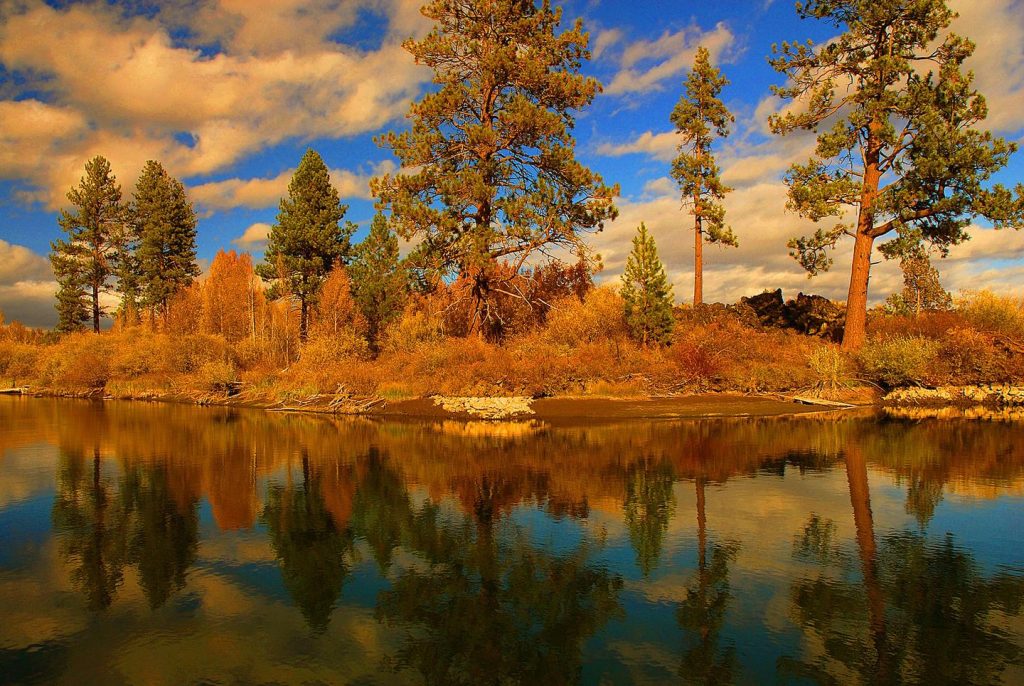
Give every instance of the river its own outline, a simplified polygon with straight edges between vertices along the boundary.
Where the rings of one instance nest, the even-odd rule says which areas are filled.
[[[7,683],[244,683],[617,684],[621,683],[1024,684],[1024,423],[898,418],[831,413],[786,417],[571,423],[370,420],[164,404],[0,397],[0,681]]]

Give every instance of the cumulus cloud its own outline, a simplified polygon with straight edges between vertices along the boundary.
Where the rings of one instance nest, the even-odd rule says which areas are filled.
[[[291,169],[269,178],[230,179],[197,185],[190,188],[190,195],[200,208],[207,210],[222,210],[242,207],[253,209],[259,209],[275,206],[287,192],[288,185],[295,171]],[[342,199],[351,198],[370,199],[369,181],[374,176],[395,171],[396,165],[390,161],[384,161],[372,166],[370,174],[341,169],[330,170],[330,179]]]
[[[260,249],[264,247],[269,238],[269,236],[272,226],[266,223],[258,222],[251,225],[237,238],[232,240],[232,243],[236,244],[245,249]]]
[[[719,23],[713,30],[705,32],[696,24],[672,33],[667,31],[655,40],[638,40],[628,44],[623,48],[619,57],[619,69],[605,89],[605,94],[620,95],[661,89],[664,81],[680,75],[691,67],[698,47],[703,46],[709,50],[713,61],[720,61],[723,52],[733,44],[735,37],[724,23]],[[602,45],[602,51],[612,44]]]
[[[7,12],[0,24],[0,64],[25,78],[21,93],[0,102],[3,124],[0,178],[25,180],[33,187],[28,199],[41,201],[50,209],[60,206],[67,189],[77,181],[86,160],[97,153],[108,157],[122,180],[132,181],[146,159],[160,159],[173,175],[188,177],[218,172],[264,147],[293,138],[340,137],[367,133],[405,114],[407,105],[429,78],[429,70],[416,66],[400,45],[400,39],[423,29],[415,0],[306,1],[292,0],[272,6],[228,0],[195,3],[192,30],[219,49],[213,52],[174,39],[173,21],[161,11],[152,16],[127,16],[104,3],[55,8],[39,0],[30,0]],[[362,9],[386,13],[392,28],[378,45],[368,49],[336,43],[330,39],[339,28],[353,28]],[[266,22],[265,11],[281,14],[289,21]]]
[[[53,306],[53,299],[57,288],[48,259],[23,246],[10,243],[0,238],[0,309],[4,314],[7,321],[19,321],[30,326],[50,327],[57,321]]]

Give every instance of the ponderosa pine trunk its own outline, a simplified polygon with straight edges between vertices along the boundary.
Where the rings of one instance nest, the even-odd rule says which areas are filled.
[[[854,351],[862,347],[866,339],[866,330],[868,291],[873,243],[877,235],[874,225],[874,205],[881,181],[880,158],[882,145],[880,135],[882,124],[876,120],[869,125],[868,139],[865,144],[865,166],[856,229],[855,241],[847,303],[842,349],[846,351]]]
[[[700,215],[696,215],[695,220],[694,231],[695,237],[694,242],[695,268],[693,306],[701,305],[703,301],[703,244],[702,223]]]
[[[100,333],[100,318],[99,295],[99,287],[94,283],[92,286],[92,311],[93,329],[95,333]]]

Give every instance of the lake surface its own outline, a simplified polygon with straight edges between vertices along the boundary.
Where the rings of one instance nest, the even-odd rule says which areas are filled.
[[[584,426],[440,421],[385,422],[142,403],[111,403],[0,397],[0,681],[117,684],[259,683],[606,684],[631,683],[1024,684],[1024,424],[820,415],[787,418],[617,422]]]

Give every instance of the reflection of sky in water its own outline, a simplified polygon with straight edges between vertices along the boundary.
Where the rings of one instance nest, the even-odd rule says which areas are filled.
[[[552,680],[570,674],[587,683],[667,683],[695,665],[733,665],[728,677],[736,681],[863,682],[875,667],[863,657],[873,649],[870,588],[878,588],[890,629],[921,635],[905,649],[927,651],[926,641],[946,639],[951,650],[975,651],[994,671],[972,665],[964,680],[1001,677],[1007,684],[1023,678],[1024,510],[1021,506],[1024,447],[1024,427],[986,424],[875,424],[870,420],[645,424],[559,429],[523,436],[458,435],[453,425],[443,429],[232,413],[231,422],[209,420],[216,410],[40,401],[0,407],[0,420],[18,428],[0,440],[0,672],[23,680],[56,678],[163,683],[197,680],[370,682],[421,681],[425,655],[454,669],[461,659],[485,659],[489,639],[529,661],[543,659],[531,650],[554,650]],[[914,625],[915,601],[894,593],[914,558],[931,570],[956,569],[965,591],[989,602],[964,629]],[[95,512],[102,512],[102,536],[122,535],[103,554],[124,560],[108,607],[89,611],[79,571],[96,531]],[[865,541],[854,522],[857,501],[870,512],[878,580],[865,577]],[[852,500],[855,464],[867,465],[864,501]],[[99,455],[103,502],[92,495],[94,447]],[[698,503],[702,494],[707,554],[702,573]],[[77,519],[57,518],[55,500],[63,494]],[[500,661],[474,667],[492,676],[515,666]],[[333,608],[320,628],[309,623],[323,601]],[[339,559],[345,570],[339,583],[320,578]],[[928,497],[907,511],[913,479]],[[68,469],[76,463],[80,480],[68,501]],[[947,622],[957,617],[947,606],[923,608]],[[396,674],[386,669],[411,651],[410,667]],[[598,610],[607,583],[616,606]],[[693,477],[703,468],[708,474],[702,493]],[[964,458],[962,445],[973,441],[979,450]],[[479,635],[500,626],[510,637]],[[485,609],[494,600],[501,622]],[[693,622],[708,630],[706,646]],[[173,565],[185,565],[178,585]],[[907,662],[906,679],[920,667]]]

